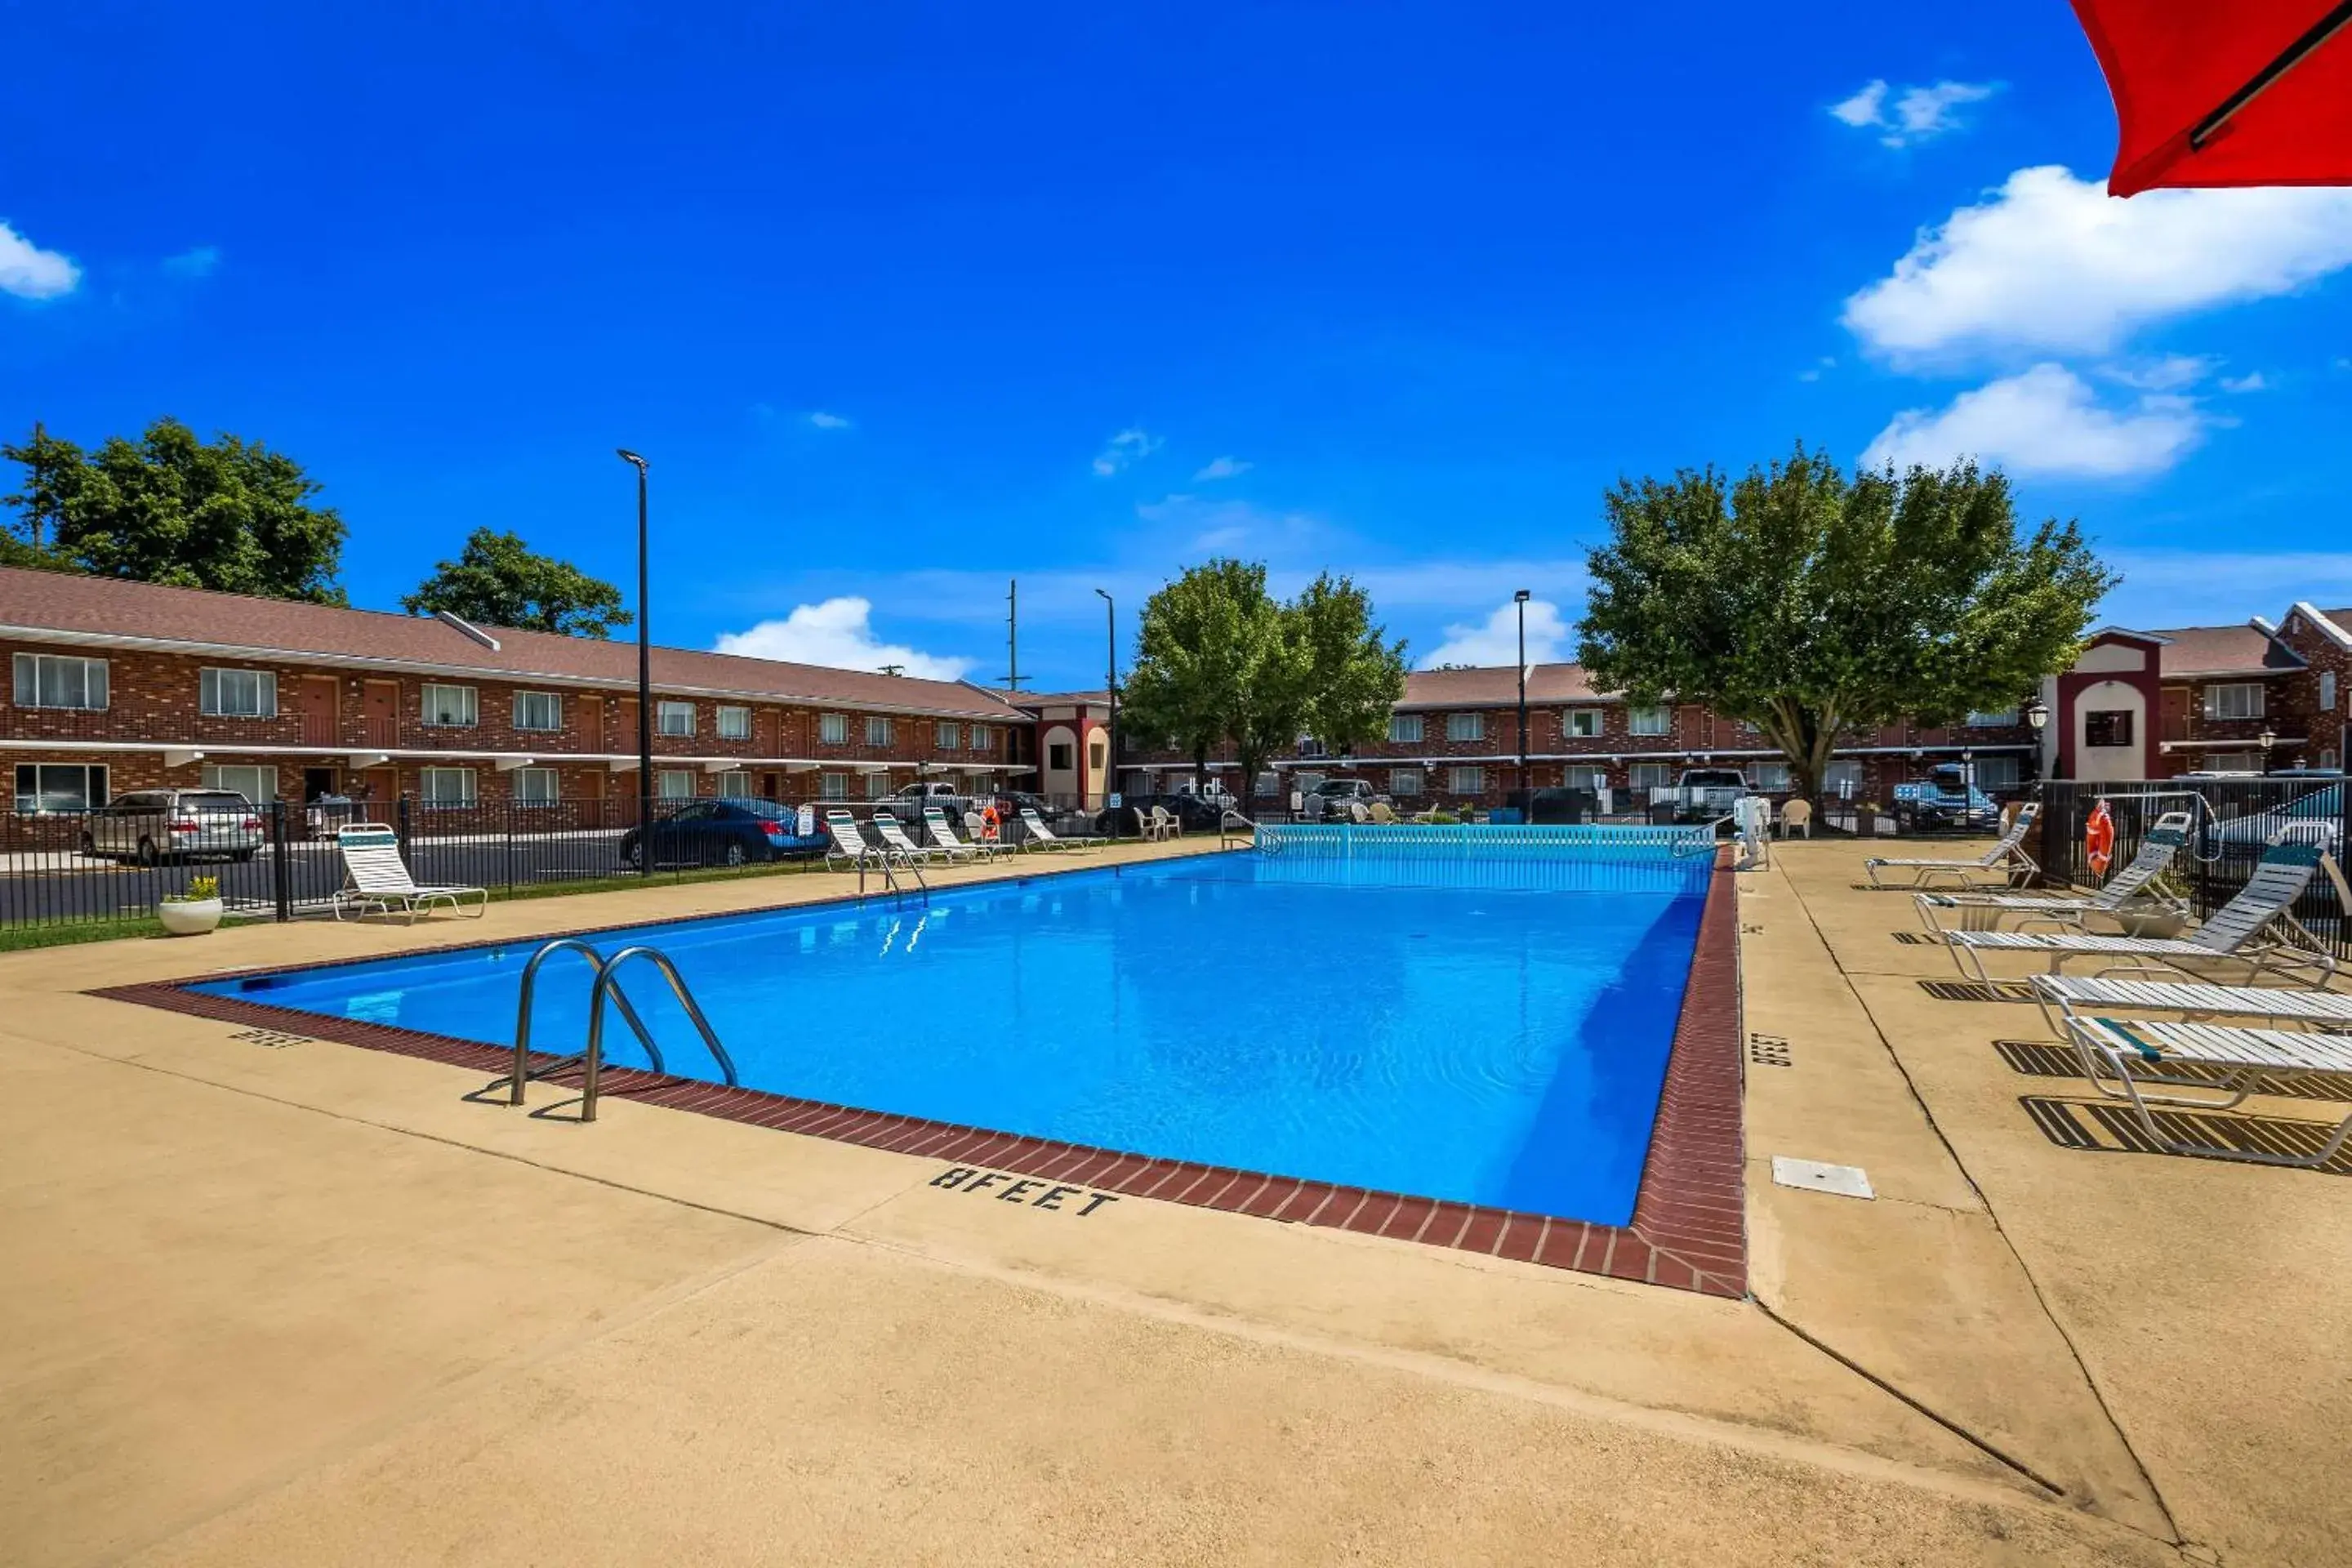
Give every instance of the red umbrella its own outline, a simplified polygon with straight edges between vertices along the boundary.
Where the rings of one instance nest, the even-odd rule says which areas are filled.
[[[2120,121],[2119,147],[2107,186],[2111,195],[2124,197],[2152,187],[2352,184],[2352,0],[2073,0],[2105,72]]]

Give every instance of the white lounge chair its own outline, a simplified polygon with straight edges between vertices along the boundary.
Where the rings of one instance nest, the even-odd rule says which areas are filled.
[[[1991,952],[2048,955],[2053,974],[2069,959],[2084,956],[2112,960],[2124,968],[2136,960],[2196,978],[2212,978],[2203,971],[2213,965],[2242,964],[2247,983],[2270,970],[2308,972],[2313,984],[2324,984],[2336,970],[2336,962],[2293,917],[2289,909],[2318,871],[2323,852],[2316,843],[2290,841],[2271,845],[2245,886],[2221,910],[2187,937],[2158,939],[2095,935],[2076,931],[2047,934],[2018,931],[1950,931],[1944,939],[1962,973],[1990,984],[1983,958]],[[2267,935],[2274,925],[2284,925],[2300,942],[2282,942]]]
[[[833,845],[824,857],[828,869],[839,861],[855,868],[866,866],[885,866],[901,858],[897,853],[886,846],[869,844],[865,838],[857,822],[846,809],[834,807],[824,814],[824,827]]]
[[[980,858],[992,858],[1004,852],[1008,847],[997,842],[985,840],[969,842],[957,836],[943,808],[928,806],[923,813],[924,823],[935,847],[947,855],[951,862]]]
[[[1998,842],[1978,860],[1925,858],[1870,858],[1864,865],[1873,886],[1884,886],[1879,878],[1882,870],[1908,871],[1911,875],[1910,886],[1923,886],[1929,877],[1950,877],[1965,888],[1981,885],[1978,879],[1987,873],[1999,873],[1999,885],[2015,886],[2040,869],[2022,844],[2039,816],[2040,802],[2025,802]]]
[[[1024,847],[1003,838],[1000,827],[992,828],[987,816],[978,810],[967,810],[962,814],[965,831],[970,842],[984,849],[992,849],[997,852],[1017,851]]]
[[[2042,897],[2021,894],[1922,891],[1914,897],[1927,931],[1939,937],[1948,932],[1937,911],[1958,911],[1963,922],[1983,920],[1987,930],[2010,914],[2019,917],[2020,928],[2045,921],[2063,927],[2082,928],[2085,917],[2092,914],[2114,915],[2147,894],[2141,907],[2150,910],[2169,909],[2186,915],[2186,909],[2176,897],[2149,892],[2150,884],[2166,871],[2187,841],[2191,820],[2188,812],[2166,813],[2147,833],[2133,860],[2086,898]]]
[[[885,845],[901,859],[909,862],[929,862],[933,851],[930,847],[916,844],[891,813],[877,810],[871,820],[871,825]]]
[[[345,878],[333,897],[332,909],[337,921],[373,912],[389,913],[398,909],[410,922],[436,905],[446,905],[453,914],[465,914],[467,899],[476,900],[471,917],[479,918],[486,913],[488,892],[484,888],[415,884],[400,855],[397,833],[392,826],[375,823],[358,823],[339,829],[336,836]]]
[[[1034,808],[1023,806],[1019,815],[1027,834],[1027,843],[1033,847],[1046,851],[1091,848],[1106,841],[1097,836],[1058,836],[1047,827]]]
[[[2029,978],[2036,1000],[2054,1031],[2063,1036],[2067,1020],[2085,1011],[2158,1012],[2201,1019],[2262,1019],[2273,1026],[2283,1024],[2308,1025],[2352,1034],[2352,994],[2301,987],[2237,986],[2201,983],[2042,973]]]
[[[2077,1017],[2069,1020],[2069,1034],[2093,1086],[2105,1096],[2127,1101],[2149,1141],[2173,1153],[2303,1168],[2326,1164],[2352,1135],[2352,1113],[2348,1113],[2316,1150],[2304,1155],[2194,1140],[2158,1123],[2149,1108],[2158,1104],[2230,1110],[2243,1101],[2266,1071],[2352,1076],[2352,1035],[2311,1034],[2217,1025]],[[2221,1082],[2182,1079],[2166,1071],[2186,1066],[2222,1069]],[[2194,1083],[2206,1090],[2202,1095],[2150,1092],[2150,1082],[2176,1088]],[[2102,1067],[2119,1087],[2111,1089],[2104,1080]]]

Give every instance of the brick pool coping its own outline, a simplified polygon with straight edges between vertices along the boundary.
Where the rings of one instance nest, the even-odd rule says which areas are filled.
[[[1744,1195],[1736,900],[1727,853],[1717,852],[1631,1225],[1617,1226],[1163,1159],[613,1068],[600,1075],[601,1095],[931,1159],[1271,1219],[1324,1226],[1734,1299],[1746,1296]],[[97,988],[89,994],[431,1060],[503,1077],[511,1071],[511,1048],[193,991],[193,984],[256,972]],[[543,935],[594,935],[648,923],[636,921]],[[267,969],[285,973],[351,962],[341,959]],[[424,951],[447,952],[517,941],[504,938]],[[798,909],[859,901],[851,897],[784,907]],[[551,1068],[562,1058],[534,1051],[535,1064]]]

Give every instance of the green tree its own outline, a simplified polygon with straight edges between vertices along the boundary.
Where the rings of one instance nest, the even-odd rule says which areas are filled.
[[[27,475],[20,492],[0,499],[18,513],[11,563],[51,564],[105,576],[326,604],[348,602],[337,580],[346,527],[334,510],[306,504],[321,489],[289,458],[224,432],[208,444],[168,416],[152,424],[138,441],[111,437],[92,453],[36,427],[29,441],[0,447],[0,456],[23,466]]]
[[[1232,743],[1240,767],[1244,799],[1269,756],[1292,745],[1301,733],[1313,733],[1337,749],[1360,743],[1384,728],[1389,708],[1402,689],[1404,644],[1386,644],[1367,596],[1347,578],[1321,577],[1287,605],[1267,593],[1265,565],[1217,558],[1191,569],[1152,596],[1142,612],[1136,662],[1123,689],[1122,721],[1137,734],[1183,748],[1202,772],[1215,745]]]
[[[473,531],[457,560],[439,562],[433,574],[401,603],[412,616],[444,611],[480,624],[600,638],[633,623],[634,616],[624,609],[621,591],[611,584],[586,574],[572,563],[531,552],[518,535],[484,527]]]
[[[1732,481],[1715,469],[1679,472],[1671,482],[1622,480],[1603,500],[1612,537],[1589,555],[1593,584],[1580,629],[1580,656],[1597,684],[1638,702],[1692,701],[1756,725],[1789,761],[1796,795],[1813,799],[1841,734],[1912,716],[1931,724],[1957,722],[1969,711],[2003,709],[2074,659],[2095,604],[2117,580],[2096,560],[2074,522],[2045,521],[2021,536],[2005,477],[1963,461],[1948,469],[1865,470],[1847,479],[1828,458],[1799,447],[1791,458]]]

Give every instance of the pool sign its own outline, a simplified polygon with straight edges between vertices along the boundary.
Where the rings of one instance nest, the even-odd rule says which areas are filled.
[[[1118,792],[1112,792],[1108,798],[1108,807],[1113,810],[1118,810],[1123,805],[1123,795]]]
[[[1026,1206],[1088,1217],[1103,1205],[1118,1201],[1116,1195],[1032,1178],[1020,1178],[1003,1173],[955,1165],[943,1172],[929,1182],[931,1187],[973,1194],[989,1192],[999,1201],[1020,1203]]]
[[[817,831],[816,816],[814,806],[803,803],[796,809],[796,835],[803,837],[814,837]]]

